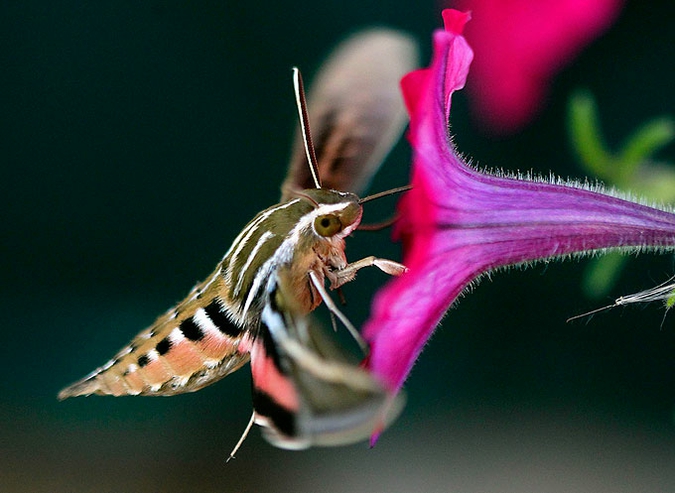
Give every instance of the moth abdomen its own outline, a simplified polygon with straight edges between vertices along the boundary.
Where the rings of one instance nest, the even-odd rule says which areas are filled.
[[[220,278],[216,276],[206,283],[195,288],[184,301],[162,316],[149,328],[142,332],[110,361],[83,379],[59,392],[59,399],[82,395],[169,395],[194,391],[227,375],[247,362],[249,358],[246,344],[240,347],[246,335],[244,327],[225,307],[226,303],[215,294],[220,288]],[[202,292],[202,297],[193,296],[194,292]]]

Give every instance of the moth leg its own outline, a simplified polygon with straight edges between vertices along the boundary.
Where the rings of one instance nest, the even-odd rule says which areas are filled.
[[[255,411],[253,411],[250,419],[242,435],[230,454],[226,461],[227,464],[231,459],[235,458],[235,454],[241,446],[248,435],[254,423],[255,415]]]
[[[357,330],[345,315],[341,312],[328,293],[322,282],[314,271],[310,271],[309,276],[314,286],[329,310],[333,314],[342,322],[355,340],[359,345],[364,353],[364,354],[368,354],[369,350],[368,346]]]
[[[337,321],[335,315],[331,312],[330,313],[331,326],[332,326],[334,332],[337,332]]]
[[[365,267],[375,266],[385,273],[398,276],[404,273],[408,270],[404,265],[391,260],[379,258],[373,256],[369,256],[349,264],[343,269],[333,272],[333,278],[331,288],[335,289],[351,281],[355,278],[357,271]]]

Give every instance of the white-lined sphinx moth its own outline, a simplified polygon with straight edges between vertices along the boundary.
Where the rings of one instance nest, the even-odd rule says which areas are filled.
[[[309,112],[316,117],[317,147],[313,146],[307,119],[307,110],[299,72],[295,71],[296,93],[302,128],[282,191],[282,202],[260,212],[241,232],[207,281],[195,286],[185,300],[164,314],[105,365],[58,393],[60,399],[83,395],[170,395],[194,391],[213,383],[251,361],[254,412],[251,421],[264,427],[268,440],[281,447],[290,448],[347,443],[363,439],[386,420],[383,409],[391,404],[387,392],[364,370],[344,356],[340,350],[312,320],[310,313],[323,301],[350,328],[349,323],[330,300],[323,285],[327,278],[332,289],[352,280],[359,269],[372,264],[393,275],[404,268],[395,262],[369,257],[348,265],[344,251],[344,240],[360,224],[363,200],[345,189],[360,193],[401,131],[406,119],[398,88],[399,78],[415,66],[416,51],[411,39],[393,31],[373,30],[352,37],[335,52],[321,71],[310,99]]]

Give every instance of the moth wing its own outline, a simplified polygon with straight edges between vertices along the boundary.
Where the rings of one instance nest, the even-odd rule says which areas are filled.
[[[273,445],[288,449],[300,449],[315,445],[327,446],[342,445],[364,440],[385,427],[396,417],[402,408],[403,400],[401,396],[394,397],[364,369],[347,357],[334,339],[308,316],[297,317],[277,311],[271,305],[264,307],[260,333],[251,350],[251,361],[255,422],[264,428],[264,436]]]
[[[391,423],[402,410],[404,399],[403,395],[393,396],[363,368],[354,363],[348,358],[343,358],[335,341],[323,327],[317,325],[309,329],[311,339],[308,345],[293,344],[292,340],[283,345],[289,355],[289,365],[293,379],[305,405],[298,416],[298,427],[300,434],[309,437],[312,445],[333,446],[353,443],[365,440]],[[283,443],[286,437],[275,434],[273,429],[267,431],[267,439],[273,443]]]
[[[409,36],[397,31],[386,29],[371,29],[354,35],[339,45],[320,69],[309,92],[308,113],[323,187],[359,194],[363,192],[382,161],[400,135],[407,121],[405,110],[399,87],[401,77],[416,67],[418,56],[415,42]],[[315,187],[310,172],[301,135],[299,131],[296,136],[288,173],[282,185],[282,202],[292,197],[292,191]]]

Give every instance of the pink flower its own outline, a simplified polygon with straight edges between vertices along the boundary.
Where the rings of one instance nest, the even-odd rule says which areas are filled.
[[[504,266],[616,247],[633,248],[675,246],[675,214],[591,190],[578,184],[499,176],[477,171],[464,162],[453,147],[447,130],[452,92],[463,87],[473,53],[461,33],[470,15],[447,9],[443,14],[446,29],[433,34],[434,55],[431,67],[408,74],[401,83],[411,119],[409,137],[413,150],[412,190],[401,200],[398,230],[404,245],[404,262],[411,271],[387,284],[376,296],[370,317],[364,328],[364,336],[372,347],[367,365],[372,372],[394,391],[400,389],[419,354],[443,316],[467,285],[489,271]]]
[[[550,79],[580,52],[587,45],[609,27],[617,17],[624,0],[455,0],[450,2],[455,8],[471,10],[475,21],[467,28],[466,37],[477,54],[468,85],[473,107],[480,119],[497,132],[510,132],[518,130],[534,116],[545,97]]]

